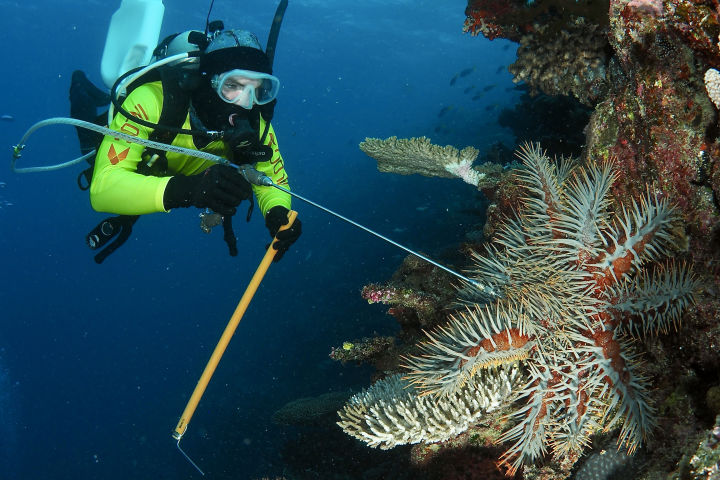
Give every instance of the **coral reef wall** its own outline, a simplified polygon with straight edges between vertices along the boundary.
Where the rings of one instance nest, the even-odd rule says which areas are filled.
[[[609,65],[609,92],[597,106],[588,129],[587,158],[598,160],[609,159],[626,174],[615,187],[614,194],[620,198],[634,196],[648,184],[678,205],[685,216],[693,254],[697,260],[708,261],[712,254],[713,234],[718,222],[720,179],[717,169],[719,149],[717,139],[717,112],[711,103],[704,87],[703,77],[709,62],[720,60],[720,50],[715,44],[719,33],[717,3],[712,8],[699,2],[611,1],[609,39],[614,53]]]
[[[510,67],[516,81],[526,83],[531,91],[549,94],[570,93],[583,103],[594,107],[589,124],[576,126],[586,134],[584,160],[588,163],[610,162],[624,173],[612,190],[618,202],[636,198],[648,188],[679,206],[686,221],[688,249],[696,262],[706,265],[714,289],[718,288],[717,264],[720,187],[718,111],[709,98],[704,79],[709,68],[720,67],[720,47],[718,43],[720,8],[717,0],[669,0],[553,1],[549,0],[496,2],[489,0],[469,0],[465,30],[491,39],[504,38],[520,43],[517,62]]]
[[[656,406],[658,429],[668,434],[644,438],[639,461],[625,455],[610,461],[599,452],[559,465],[540,465],[546,450],[511,451],[526,464],[525,478],[566,478],[572,472],[595,478],[595,471],[611,468],[643,468],[647,478],[661,478],[674,472],[704,472],[707,466],[699,464],[698,444],[718,413],[720,380],[720,251],[720,126],[717,119],[720,102],[720,1],[716,0],[468,0],[464,31],[490,39],[503,38],[519,43],[518,58],[509,70],[530,95],[571,96],[592,111],[589,120],[574,126],[585,137],[580,162],[587,171],[610,168],[617,174],[607,192],[607,215],[622,215],[642,197],[672,208],[674,219],[666,233],[672,240],[672,256],[689,264],[698,277],[696,304],[688,307],[681,320],[665,327],[680,329],[676,335],[642,338],[640,348],[647,356],[648,399]],[[523,204],[512,176],[505,176],[495,188],[484,231],[488,242],[503,242],[503,217]],[[436,313],[453,308],[446,304],[423,315],[426,302],[414,301],[403,305],[403,316],[415,311],[423,326],[441,323]],[[436,374],[438,381],[449,378],[429,364],[416,362],[414,375]],[[438,340],[437,349],[426,358],[449,359],[452,349]],[[609,441],[593,434],[583,437],[578,451]],[[473,349],[452,360],[459,366],[467,365],[477,352]],[[404,348],[407,352],[416,338],[404,323]],[[422,291],[404,291],[406,298],[427,300]],[[440,329],[455,340],[467,337],[452,334],[452,328],[445,325]],[[375,285],[368,293],[384,292],[388,288]],[[717,426],[708,444],[714,452]],[[475,245],[464,246],[465,253],[475,251]],[[373,301],[388,302],[390,297],[379,296]]]

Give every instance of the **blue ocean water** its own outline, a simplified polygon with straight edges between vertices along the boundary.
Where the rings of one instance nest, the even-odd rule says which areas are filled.
[[[268,237],[258,213],[248,225],[236,220],[240,256],[229,258],[219,231],[207,236],[198,229],[197,211],[177,211],[140,218],[129,241],[100,267],[94,263],[83,236],[102,219],[75,184],[78,167],[42,174],[12,174],[7,166],[0,176],[0,479],[55,479],[200,478],[176,450],[170,434],[214,346],[262,256]],[[460,181],[385,174],[356,145],[366,137],[430,137],[435,144],[486,149],[494,142],[512,137],[495,123],[498,110],[515,102],[509,74],[501,67],[513,61],[515,48],[505,41],[491,41],[462,34],[464,0],[374,0],[362,2],[324,0],[290,0],[277,49],[275,72],[283,84],[273,122],[294,190],[410,247],[439,258],[478,220],[458,206],[479,201],[474,188]],[[272,424],[271,413],[295,398],[368,385],[370,369],[339,365],[328,358],[330,347],[358,337],[394,333],[398,327],[379,305],[368,305],[358,294],[367,282],[388,280],[406,253],[318,210],[295,201],[305,233],[283,260],[271,267],[218,368],[182,443],[186,451],[214,478],[241,479],[280,475],[289,470],[282,452],[298,432]],[[72,70],[82,69],[100,86],[99,63],[109,19],[120,1],[1,1],[0,38],[5,49],[0,110],[0,135],[10,164],[10,148],[35,121],[69,114],[67,91]],[[78,156],[77,137],[71,127],[51,127],[34,134],[21,161],[25,165],[58,163]],[[224,20],[228,27],[250,29],[265,39],[276,7],[274,2],[217,0],[211,18]],[[209,1],[167,0],[162,35],[204,26]],[[473,101],[473,92],[495,84],[483,98]],[[338,478],[349,478],[348,467],[338,462]],[[450,85],[451,79],[467,68],[473,70]]]

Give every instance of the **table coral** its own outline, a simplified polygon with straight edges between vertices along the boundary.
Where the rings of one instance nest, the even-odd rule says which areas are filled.
[[[472,165],[480,152],[473,147],[466,147],[460,150],[448,145],[444,147],[433,145],[427,137],[400,139],[394,136],[386,139],[367,138],[359,145],[362,151],[378,161],[378,171],[402,174],[418,174],[430,177],[459,178],[468,183],[479,188],[487,188],[497,183],[497,178],[502,171],[502,165],[488,163],[478,166]]]

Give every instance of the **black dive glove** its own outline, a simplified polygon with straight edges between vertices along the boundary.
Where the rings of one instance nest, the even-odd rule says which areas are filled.
[[[300,237],[302,228],[300,220],[296,218],[291,227],[279,232],[280,227],[288,223],[288,216],[289,210],[281,206],[275,206],[270,209],[266,215],[265,222],[271,237],[277,237],[277,240],[272,245],[277,251],[274,258],[275,262],[279,261],[292,244]]]
[[[273,155],[273,151],[271,147],[260,143],[258,136],[258,132],[252,128],[246,118],[234,120],[234,128],[226,131],[223,140],[230,148],[232,152],[230,159],[234,164],[238,165],[249,164],[253,165],[258,162],[270,161]]]
[[[222,215],[234,215],[237,207],[242,201],[251,198],[252,190],[250,185],[235,168],[221,165],[215,165],[205,170],[202,174],[190,176],[178,175],[172,177],[166,187],[163,199],[166,210],[179,207],[187,207],[194,206],[200,208],[209,208]]]

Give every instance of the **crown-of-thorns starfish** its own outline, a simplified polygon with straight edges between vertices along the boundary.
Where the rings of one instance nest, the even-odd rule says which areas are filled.
[[[648,380],[642,373],[642,362],[633,346],[633,337],[665,332],[672,323],[676,325],[684,308],[693,303],[698,284],[687,266],[673,262],[659,263],[673,248],[678,218],[669,202],[648,192],[639,200],[612,210],[608,192],[616,176],[609,164],[576,169],[568,159],[552,163],[538,145],[525,145],[518,154],[524,164],[518,178],[527,193],[515,218],[507,221],[485,256],[475,255],[471,278],[490,285],[501,296],[490,303],[469,284],[460,293],[468,308],[449,319],[449,323],[427,334],[428,340],[421,345],[421,354],[404,359],[410,371],[406,378],[424,395],[451,395],[483,369],[520,361],[526,366],[527,381],[515,396],[517,408],[511,415],[515,421],[499,440],[513,443],[501,459],[513,471],[545,454],[549,447],[558,457],[582,451],[592,430],[622,425],[618,442],[633,452],[649,434],[656,421],[648,396]]]

